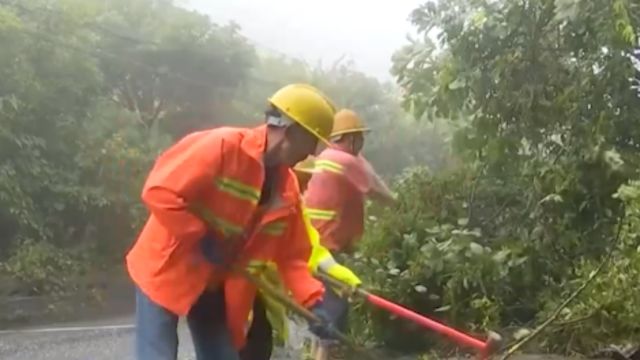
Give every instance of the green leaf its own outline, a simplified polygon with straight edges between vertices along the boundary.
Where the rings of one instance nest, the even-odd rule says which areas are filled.
[[[484,252],[484,247],[479,244],[475,243],[476,242],[471,242],[469,246],[472,253],[472,254],[477,255],[482,255]]]
[[[449,84],[448,87],[451,90],[456,90],[464,87],[465,85],[466,87],[465,81],[462,79],[459,78]]]
[[[425,286],[421,285],[418,285],[414,286],[415,291],[422,294],[427,292],[427,288]]]
[[[493,255],[493,258],[495,262],[501,263],[505,262],[508,257],[511,253],[512,252],[508,249],[502,249]]]

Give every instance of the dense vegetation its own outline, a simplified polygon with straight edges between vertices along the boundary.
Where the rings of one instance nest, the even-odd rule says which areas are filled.
[[[300,61],[257,51],[234,25],[217,25],[205,16],[174,5],[171,0],[31,0],[0,0],[0,229],[1,272],[21,282],[13,291],[39,293],[71,291],[79,274],[119,265],[146,214],[139,200],[139,188],[154,157],[173,140],[190,131],[223,124],[243,126],[259,124],[267,96],[279,86],[294,81],[308,81],[324,89],[338,105],[358,110],[375,130],[366,145],[366,154],[389,180],[394,176],[399,205],[389,209],[370,208],[367,235],[357,255],[348,260],[373,289],[416,309],[470,330],[505,329],[518,333],[541,322],[609,256],[613,258],[586,289],[537,340],[536,347],[555,352],[588,352],[603,344],[631,341],[640,336],[640,313],[634,303],[640,281],[640,259],[637,234],[640,229],[640,183],[638,178],[640,98],[631,88],[636,73],[628,54],[635,48],[640,27],[640,4],[630,0],[614,0],[604,5],[590,0],[443,0],[426,2],[410,17],[422,36],[397,52],[392,70],[399,85],[383,84],[342,62],[327,68],[312,67]],[[361,306],[353,318],[353,333],[404,350],[423,351],[444,343],[386,315]]]
[[[401,200],[397,208],[384,211],[377,210],[369,225],[369,234],[355,264],[371,286],[418,309],[465,328],[477,329],[526,329],[542,321],[574,290],[579,287],[609,254],[614,258],[580,297],[561,312],[559,321],[548,327],[536,344],[544,350],[585,353],[603,345],[637,340],[640,330],[633,292],[640,278],[638,255],[638,161],[640,100],[630,80],[637,76],[630,55],[637,45],[637,32],[640,27],[640,3],[620,0],[597,4],[592,1],[570,0],[491,1],[487,0],[444,0],[424,3],[411,17],[423,37],[397,52],[393,71],[405,92],[405,105],[419,116],[447,118],[456,128],[452,145],[462,165],[439,174],[417,169],[410,170],[395,184]],[[396,347],[425,349],[434,344],[414,330],[375,312],[365,319],[372,322],[372,335]],[[437,44],[426,34],[437,32]]]

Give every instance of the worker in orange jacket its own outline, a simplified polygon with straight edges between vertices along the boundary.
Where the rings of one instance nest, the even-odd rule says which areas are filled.
[[[331,145],[314,158],[309,158],[296,167],[298,172],[305,171],[310,174],[304,196],[304,202],[313,226],[319,231],[321,244],[332,252],[350,252],[363,235],[364,227],[364,202],[367,197],[385,204],[392,204],[395,200],[395,196],[377,174],[369,162],[360,154],[364,146],[364,134],[370,131],[363,123],[358,114],[351,110],[344,109],[336,113],[334,120],[334,126],[331,136]],[[328,343],[321,341],[314,346],[315,360],[328,359]],[[344,330],[347,304],[344,299],[342,315],[337,321],[340,330]]]
[[[245,346],[246,321],[254,304],[256,287],[233,269],[249,267],[249,263],[262,261],[276,264],[285,285],[297,302],[310,309],[330,325],[335,317],[324,298],[324,286],[311,276],[307,263],[312,250],[308,237],[308,221],[304,218],[297,181],[290,168],[316,150],[318,141],[327,141],[333,125],[334,107],[318,89],[302,84],[284,86],[271,97],[265,125],[250,129],[225,127],[196,132],[186,136],[163,153],[157,160],[147,179],[142,192],[142,199],[151,214],[137,240],[126,257],[126,267],[136,287],[136,356],[138,360],[175,360],[177,356],[177,326],[179,317],[186,316],[198,360],[238,360],[238,350]],[[321,336],[329,336],[326,332],[313,328]]]

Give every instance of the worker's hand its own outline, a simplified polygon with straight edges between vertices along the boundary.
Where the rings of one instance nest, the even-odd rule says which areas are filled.
[[[327,287],[323,299],[310,309],[321,321],[321,323],[310,324],[310,331],[320,338],[325,340],[336,339],[336,332],[345,325],[347,308],[348,304],[346,300],[336,295],[331,289]]]
[[[335,327],[330,321],[330,315],[320,306],[312,308],[312,312],[322,321],[320,323],[316,323],[310,324],[309,330],[315,335],[320,338],[325,340],[334,339],[335,337]]]
[[[314,323],[310,324],[309,330],[315,335],[324,340],[332,340],[336,339],[336,335],[337,329],[336,324],[337,320],[336,318],[336,314],[331,312],[324,304],[324,300],[310,310],[314,313],[313,314],[321,321]]]
[[[200,241],[200,248],[201,252],[207,261],[215,265],[222,265],[224,261],[224,254],[221,248],[220,243],[209,231]]]
[[[346,285],[354,289],[361,285],[362,281],[348,268],[338,263],[336,263],[324,271],[328,275]]]

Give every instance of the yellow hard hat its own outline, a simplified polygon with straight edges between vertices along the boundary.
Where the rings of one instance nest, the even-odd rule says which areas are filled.
[[[342,109],[335,114],[334,119],[334,124],[331,136],[332,137],[350,133],[365,132],[371,131],[366,127],[361,119],[358,114],[351,110],[347,109]]]
[[[269,102],[286,116],[292,119],[325,143],[328,143],[334,121],[335,108],[329,99],[319,90],[312,86],[305,84],[291,84],[281,88],[269,98]]]

